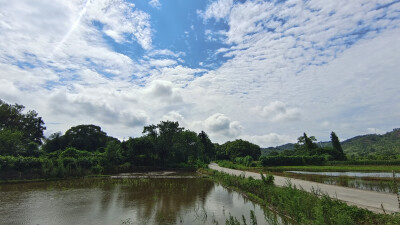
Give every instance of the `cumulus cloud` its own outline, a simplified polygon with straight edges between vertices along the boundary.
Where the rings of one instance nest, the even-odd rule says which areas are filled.
[[[298,120],[301,118],[300,110],[297,108],[290,108],[286,106],[287,105],[279,101],[274,101],[263,107],[257,107],[253,110],[259,114],[260,115],[274,122],[280,122]]]
[[[175,111],[171,111],[169,112],[165,115],[162,117],[162,121],[167,121],[165,120],[174,121],[178,121],[180,126],[182,127],[186,127],[187,125],[187,124],[184,117],[179,112]]]
[[[243,128],[242,127],[238,121],[231,121],[231,119],[225,115],[220,113],[215,113],[209,117],[204,121],[204,125],[207,131],[209,130],[213,133],[220,134],[227,137],[236,137],[241,133]]]
[[[251,136],[249,135],[243,136],[243,139],[248,140],[260,146],[261,147],[273,147],[284,144],[293,142],[297,139],[294,139],[287,135],[282,135],[274,133],[270,133],[268,134],[262,135],[256,136],[258,135]]]
[[[125,107],[117,100],[118,94],[113,96],[106,92],[101,93],[97,92],[97,95],[91,92],[95,90],[80,91],[78,94],[69,93],[61,89],[50,95],[49,102],[51,114],[67,116],[71,118],[91,118],[85,120],[90,120],[97,123],[114,124],[120,124],[129,127],[143,126],[147,123],[148,117],[144,111],[140,110],[133,110],[129,107]]]
[[[306,1],[295,0],[285,1],[213,1],[194,18],[195,28],[204,27],[205,37],[212,46],[221,46],[219,50],[204,48],[208,58],[200,64],[190,49],[156,49],[156,27],[152,27],[150,13],[158,10],[144,11],[128,1],[119,0],[73,1],[50,0],[36,1],[21,0],[17,1],[0,1],[0,96],[7,101],[20,103],[38,111],[48,123],[54,124],[68,120],[65,124],[94,123],[108,127],[116,136],[141,135],[139,124],[156,123],[163,119],[184,120],[188,127],[209,132],[213,141],[226,141],[246,133],[248,138],[262,145],[280,144],[280,140],[301,135],[303,130],[310,130],[310,135],[327,137],[332,129],[345,139],[364,132],[369,128],[391,129],[396,118],[400,117],[400,98],[398,94],[400,50],[400,3],[396,2],[339,0],[330,2],[314,0]],[[215,60],[220,66],[207,70],[189,66],[209,64],[210,59]],[[60,125],[49,125],[49,130],[66,129]],[[273,103],[266,100],[280,99]],[[136,53],[130,46],[140,50]],[[157,1],[146,2],[157,5]],[[188,35],[186,41],[193,37]]]
[[[167,81],[158,80],[154,80],[145,91],[148,96],[148,97],[156,99],[165,103],[169,103],[169,104],[173,103],[176,104],[181,102],[182,98],[179,92],[178,92],[176,88],[174,88],[172,83]]]

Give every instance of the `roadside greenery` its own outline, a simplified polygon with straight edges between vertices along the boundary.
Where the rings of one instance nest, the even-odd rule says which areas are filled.
[[[261,166],[260,162],[254,161],[255,166],[247,166],[229,161],[225,160],[216,161],[219,166],[234,169],[253,171],[257,172],[262,171],[280,172],[291,171],[300,171],[323,172],[345,172],[349,171],[360,172],[385,172],[400,171],[400,165],[384,165],[380,164],[362,165],[354,165],[350,164],[348,165],[344,164],[324,165],[315,165],[293,166],[267,166],[265,167]]]
[[[327,146],[321,146],[316,143],[317,139],[313,136],[307,137],[309,136],[305,133],[298,138],[298,142],[294,145],[294,149],[279,152],[275,151],[269,152],[270,153],[259,158],[262,166],[279,166],[312,165],[322,165],[327,162],[332,161],[345,161],[346,157],[344,153],[339,140],[336,134],[333,131],[331,134],[331,142],[333,147]]]
[[[350,206],[343,202],[333,199],[317,190],[312,193],[306,192],[293,185],[288,181],[287,186],[282,188],[266,183],[262,180],[256,180],[252,178],[245,178],[241,176],[234,176],[212,170],[201,169],[201,172],[208,175],[214,180],[226,186],[242,192],[252,199],[279,213],[282,218],[288,222],[294,224],[344,224],[348,225],[353,224],[400,224],[400,214],[375,214],[370,211],[353,206]],[[229,224],[238,224],[233,217]]]

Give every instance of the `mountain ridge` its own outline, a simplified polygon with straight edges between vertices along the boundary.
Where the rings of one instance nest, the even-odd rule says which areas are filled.
[[[400,128],[394,128],[393,130],[388,132],[384,134],[374,134],[358,135],[341,142],[342,147],[346,155],[351,158],[383,159],[392,159],[399,158],[396,156],[400,156]],[[276,151],[278,152],[288,150],[294,150],[294,143],[286,143],[288,144],[280,145],[275,147],[263,148],[261,150],[263,155],[268,154],[271,152]],[[325,142],[317,142],[318,145],[322,147],[332,146],[330,140]]]

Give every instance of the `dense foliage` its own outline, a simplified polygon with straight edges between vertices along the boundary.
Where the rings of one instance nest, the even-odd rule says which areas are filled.
[[[317,144],[316,139],[313,135],[309,137],[306,133],[299,137],[297,143],[293,145],[293,150],[275,151],[269,151],[267,155],[260,157],[260,161],[263,166],[286,166],[293,165],[291,166],[304,165],[321,165],[328,161],[341,161],[346,160],[346,157],[341,146],[340,142],[338,138],[333,131],[331,134],[331,139],[332,147],[328,146],[323,147]]]
[[[73,126],[63,134],[59,132],[51,135],[47,138],[43,137],[44,123],[35,111],[23,112],[24,106],[16,104],[10,105],[0,101],[0,172],[0,178],[29,178],[79,176],[88,174],[109,173],[129,171],[139,167],[204,167],[209,162],[219,157],[233,159],[242,159],[248,164],[260,156],[260,147],[247,141],[237,140],[220,145],[212,143],[207,134],[203,130],[198,134],[179,126],[179,122],[167,121],[162,121],[158,124],[145,126],[141,137],[132,137],[122,142],[115,138],[107,135],[100,127],[93,124]]]
[[[400,159],[400,129],[398,128],[392,131],[382,135],[372,134],[362,136],[358,136],[347,140],[342,143],[343,148],[348,157],[352,159],[384,160],[393,159]]]
[[[260,157],[260,161],[262,166],[276,166],[289,165],[293,166],[302,165],[322,165],[326,159],[322,156],[314,155],[312,156],[264,156]]]
[[[349,139],[342,142],[335,142],[340,144],[342,149],[348,159],[353,160],[393,160],[400,159],[400,128],[397,128],[392,131],[382,135],[375,134],[371,134],[359,136],[354,137]],[[262,149],[262,155],[277,155],[281,154],[288,155],[292,154],[295,149],[295,144],[288,143],[290,144],[281,145],[281,146],[266,148]],[[336,146],[335,148],[332,138],[332,133],[331,135],[331,142],[317,142],[318,146],[322,148],[334,148],[340,151],[340,147]]]
[[[226,159],[233,160],[238,157],[244,157],[249,156],[254,160],[258,159],[261,155],[261,151],[259,146],[249,142],[241,139],[238,139],[234,141],[229,141],[225,143],[222,145],[217,145],[217,159],[222,159],[220,160]]]
[[[23,114],[24,106],[16,104],[12,105],[4,102],[0,99],[0,155],[25,155],[25,156],[38,154],[38,145],[42,144],[43,132],[45,129],[43,120],[38,115],[35,111],[29,111]]]

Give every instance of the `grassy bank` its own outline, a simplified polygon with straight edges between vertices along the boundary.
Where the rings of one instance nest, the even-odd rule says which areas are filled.
[[[256,166],[250,167],[243,165],[234,163],[230,161],[225,160],[217,162],[219,166],[234,169],[253,171],[257,172],[262,171],[280,172],[289,171],[301,171],[324,172],[344,172],[348,171],[367,172],[389,172],[396,171],[400,172],[400,165],[348,165],[344,164],[334,165],[316,165],[294,166],[269,166],[263,167],[258,164],[260,163],[255,163]]]
[[[400,171],[400,166],[375,165],[346,165],[324,166],[315,166],[309,165],[311,166],[288,166],[266,167],[261,168],[265,171],[274,171],[278,172],[296,170],[303,171],[324,172],[344,172],[348,171],[369,172],[385,172]]]
[[[265,206],[270,207],[277,211],[280,215],[284,215],[283,218],[291,218],[287,221],[296,224],[385,224],[400,224],[400,214],[376,214],[365,209],[361,209],[354,206],[349,206],[345,203],[331,198],[325,195],[321,195],[317,190],[313,193],[310,193],[300,190],[288,183],[287,187],[278,187],[266,184],[263,180],[255,180],[251,178],[246,178],[233,176],[207,169],[201,169],[200,172],[209,175],[211,179],[220,183],[225,186],[229,187],[244,193],[250,198]]]

